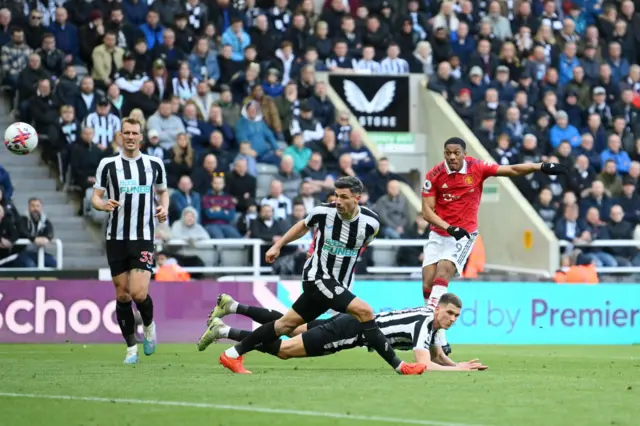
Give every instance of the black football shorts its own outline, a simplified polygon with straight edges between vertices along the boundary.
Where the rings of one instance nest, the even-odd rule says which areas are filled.
[[[154,242],[150,240],[106,240],[106,254],[112,277],[116,276],[135,269],[139,269],[152,272],[155,262],[154,254],[155,250]]]
[[[303,281],[303,292],[293,305],[292,309],[308,323],[316,319],[322,314],[330,309],[342,313],[346,313],[347,306],[357,297],[334,279],[319,279],[314,281]]]
[[[336,353],[340,351],[363,346],[363,339],[361,333],[361,323],[349,314],[338,314],[330,319],[321,323],[320,325],[314,326],[301,335],[307,356],[312,357],[322,356]],[[310,322],[309,326],[313,325]]]

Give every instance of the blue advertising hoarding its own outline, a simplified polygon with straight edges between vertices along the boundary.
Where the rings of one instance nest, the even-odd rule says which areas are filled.
[[[446,334],[451,343],[470,344],[640,344],[640,285],[569,285],[505,282],[452,282],[449,289],[461,298],[464,306],[459,320]],[[375,312],[419,306],[423,303],[421,282],[369,281],[360,281],[353,284],[353,292],[373,306]],[[291,306],[294,286],[300,286],[290,281],[278,285],[278,299],[287,307]]]

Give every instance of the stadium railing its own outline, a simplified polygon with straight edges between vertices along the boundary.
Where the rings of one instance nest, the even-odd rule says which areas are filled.
[[[14,268],[4,267],[2,266],[16,259],[19,254],[13,254],[0,260],[0,271],[20,271],[43,270],[63,270],[63,244],[61,240],[56,238],[52,240],[48,246],[55,245],[56,268],[45,267],[45,256],[46,249],[43,247],[39,247],[38,249],[37,268]],[[27,239],[19,239],[14,244],[14,246],[28,246],[32,242]]]
[[[559,244],[562,247],[576,248],[619,247],[636,247],[640,248],[640,241],[636,240],[597,240],[589,243],[585,242],[573,243],[566,241],[560,241]],[[596,267],[596,272],[604,274],[621,274],[640,273],[640,267],[634,266],[619,266],[615,267]],[[569,268],[562,268],[563,270],[567,270]]]
[[[250,274],[254,276],[270,273],[274,270],[269,266],[261,266],[261,247],[272,245],[259,239],[215,239],[196,242],[192,245],[185,240],[173,239],[168,241],[156,241],[156,251],[162,251],[164,247],[178,248],[183,247],[190,247],[198,249],[211,249],[215,247],[249,247],[252,253],[251,260],[248,265],[244,266],[239,265],[235,266],[226,265],[222,266],[188,267],[183,268],[190,273],[236,274]],[[409,246],[424,246],[424,240],[408,239],[377,239],[370,245],[374,247],[392,249]],[[551,277],[548,271],[540,269],[514,267],[510,268],[502,265],[485,264],[485,271],[509,272],[540,276],[547,278]],[[368,274],[421,274],[422,267],[377,266],[367,267]],[[303,246],[308,246],[310,242],[302,242],[296,241],[288,245]],[[388,254],[395,253],[391,249]]]

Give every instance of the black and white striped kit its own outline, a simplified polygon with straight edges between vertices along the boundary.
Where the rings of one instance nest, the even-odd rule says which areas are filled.
[[[106,233],[106,240],[154,240],[155,202],[153,187],[157,190],[166,190],[166,174],[162,160],[148,155],[142,154],[135,158],[127,158],[121,154],[113,157],[104,158],[98,166],[94,188],[106,190],[107,199],[113,199],[119,202],[120,206],[110,213]]]
[[[306,262],[303,271],[303,281],[313,281],[323,279],[334,279],[345,288],[349,289],[353,280],[355,266],[363,246],[372,242],[378,232],[380,225],[378,215],[366,207],[359,207],[359,212],[350,220],[343,219],[337,211],[335,204],[325,204],[313,208],[305,220],[306,226],[317,228],[314,253]]]

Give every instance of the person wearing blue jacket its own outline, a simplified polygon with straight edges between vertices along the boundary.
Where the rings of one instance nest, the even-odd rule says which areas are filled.
[[[256,154],[257,163],[265,163],[279,166],[281,161],[281,152],[274,134],[265,123],[263,119],[262,114],[258,113],[258,106],[256,102],[249,102],[242,109],[241,117],[235,126],[236,140],[240,142],[249,141],[252,149]]]
[[[11,200],[14,190],[10,176],[6,169],[0,165],[0,187],[4,195],[4,200]]]
[[[627,152],[621,149],[621,138],[616,134],[611,134],[608,138],[608,148],[601,153],[601,166],[602,168],[607,161],[614,161],[616,165],[616,168],[619,173],[625,174],[629,172],[631,161]]]
[[[188,60],[190,70],[192,75],[200,81],[208,81],[210,87],[213,87],[220,77],[220,70],[217,58],[217,54],[213,51],[209,49],[209,43],[207,37],[201,37],[196,40],[194,52],[189,55]]]
[[[61,50],[66,55],[71,55],[73,60],[74,61],[66,61],[76,63],[79,61],[80,49],[78,30],[76,26],[68,22],[68,13],[66,9],[62,7],[58,7],[55,12],[55,22],[50,26],[49,31],[54,35],[57,49]]]
[[[147,48],[149,51],[157,45],[163,44],[163,37],[165,28],[159,22],[160,18],[158,12],[152,9],[147,11],[146,19],[146,23],[140,25],[140,29],[143,33],[147,44]]]
[[[573,149],[581,145],[581,137],[577,128],[569,123],[567,112],[560,110],[556,116],[556,123],[550,130],[550,142],[554,150],[559,146],[562,141],[568,141]]]
[[[580,66],[580,62],[576,55],[577,51],[576,43],[572,42],[567,42],[564,48],[564,52],[559,56],[558,66],[559,80],[560,85],[564,86],[573,79],[573,72],[574,68]]]
[[[251,44],[251,39],[249,34],[243,30],[243,20],[239,18],[233,18],[231,27],[230,27],[222,34],[222,45],[228,45],[232,47],[232,60],[238,62],[244,61],[244,49]]]
[[[131,24],[138,27],[145,23],[146,16],[148,11],[148,7],[147,0],[124,0],[122,4],[122,8],[127,21]]]
[[[187,207],[195,208],[198,213],[197,216],[197,222],[200,223],[201,201],[201,195],[197,192],[193,190],[193,182],[189,176],[182,176],[178,182],[178,188],[171,194],[170,201],[170,209],[169,213],[171,222],[174,222],[180,218],[183,210]]]

